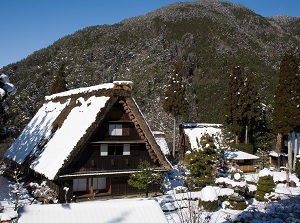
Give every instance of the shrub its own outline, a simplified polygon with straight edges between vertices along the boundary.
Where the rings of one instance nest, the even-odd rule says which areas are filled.
[[[200,198],[199,203],[199,207],[203,207],[204,210],[207,211],[211,212],[216,211],[217,211],[218,207],[218,200],[210,201],[202,201]]]
[[[220,196],[218,197],[221,202],[223,202],[227,200],[228,200],[228,196],[226,195],[222,195],[224,196]]]
[[[237,201],[229,200],[230,205],[231,209],[238,210],[243,210],[248,207],[247,206],[247,205],[245,201]]]
[[[191,181],[195,181],[195,186],[200,187],[204,187],[207,185],[213,185],[215,180],[216,170],[216,164],[221,156],[221,154],[217,149],[216,145],[215,145],[213,137],[207,134],[201,137],[200,145],[200,149],[194,150],[189,154],[185,155],[185,162],[190,173],[189,177]]]
[[[268,175],[264,176],[261,176],[258,181],[257,190],[255,196],[255,198],[259,201],[267,201],[267,198],[266,200],[265,195],[268,193],[270,193],[275,190],[274,189],[275,184],[272,176]]]
[[[129,177],[128,184],[139,189],[141,189],[145,190],[146,196],[148,198],[149,188],[151,184],[156,185],[160,185],[163,179],[163,175],[159,172],[155,172],[155,167],[153,166],[148,162],[146,161],[144,161],[138,165],[138,167],[140,170],[141,171],[132,173]]]

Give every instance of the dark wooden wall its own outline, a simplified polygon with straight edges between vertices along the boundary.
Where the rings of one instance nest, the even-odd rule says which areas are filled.
[[[110,111],[92,134],[90,141],[86,145],[74,159],[74,160],[62,173],[66,173],[92,171],[112,171],[131,169],[136,169],[141,162],[145,160],[154,165],[154,162],[152,161],[146,148],[146,144],[142,141],[133,123],[125,111],[122,104],[117,102],[115,103]],[[130,155],[116,155],[100,156],[100,145],[102,144],[117,145],[130,144]],[[109,124],[111,123],[122,124],[125,134],[121,136],[109,136]]]

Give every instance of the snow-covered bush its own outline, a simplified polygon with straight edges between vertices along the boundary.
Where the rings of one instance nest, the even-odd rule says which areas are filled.
[[[201,190],[200,195],[199,205],[201,208],[202,206],[204,210],[209,211],[216,211],[218,208],[218,196],[216,191],[214,187],[210,186],[206,186]]]
[[[230,205],[230,208],[234,210],[243,210],[247,208],[247,205],[245,201],[229,201]]]
[[[217,169],[216,167],[220,158],[222,157],[222,153],[218,149],[214,143],[213,137],[205,133],[201,138],[201,149],[193,150],[190,154],[186,154],[185,159],[186,166],[190,173],[188,181],[193,183],[197,187],[203,187],[207,185],[213,185],[214,181],[217,174]]]
[[[230,179],[237,181],[239,181],[244,178],[243,171],[239,170],[241,169],[231,168],[229,171],[229,175]]]
[[[32,195],[40,202],[44,204],[55,203],[57,203],[57,193],[46,184],[46,181],[44,181],[40,184],[36,183],[30,183],[29,185],[32,189]]]
[[[21,181],[22,172],[20,170],[16,169],[11,173],[12,175],[13,184],[9,184],[10,192],[13,193],[13,194],[15,198],[14,202],[15,206],[14,208],[15,212],[18,208],[19,206],[19,200],[24,198],[28,198],[28,192],[24,185],[24,182]]]

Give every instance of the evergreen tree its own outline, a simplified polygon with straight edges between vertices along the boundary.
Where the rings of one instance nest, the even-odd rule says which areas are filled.
[[[190,173],[189,177],[189,181],[194,182],[198,186],[204,187],[204,186],[213,184],[214,180],[216,176],[216,167],[219,160],[222,155],[218,150],[214,143],[213,137],[206,134],[201,138],[200,146],[201,144],[201,149],[197,150],[193,150],[190,154],[185,155],[185,162],[188,169]]]
[[[54,80],[50,88],[49,93],[49,94],[53,94],[66,91],[68,90],[67,85],[67,83],[65,77],[65,62],[63,61],[61,61],[58,66],[58,69],[55,75]]]
[[[241,107],[239,104],[241,100],[241,91],[243,79],[242,74],[241,68],[239,66],[235,66],[232,70],[232,71],[229,77],[229,84],[224,103],[225,125],[228,129],[231,132],[235,135],[236,139],[236,144],[241,136],[242,130],[242,119],[241,121],[242,114]]]
[[[259,150],[258,148],[256,155],[260,158],[257,161],[257,165],[259,165],[261,169],[263,169],[268,166],[269,166],[269,152],[265,150],[259,148]]]
[[[180,116],[187,116],[188,110],[188,103],[186,97],[186,92],[185,85],[183,82],[182,74],[178,72],[180,69],[179,70],[180,64],[176,69],[174,74],[170,80],[169,84],[165,93],[165,99],[163,105],[164,110],[169,114],[176,118]]]
[[[282,151],[283,143],[283,135],[289,135],[293,131],[300,131],[300,70],[299,66],[300,64],[300,60],[299,53],[290,51],[285,54],[281,62],[278,77],[278,82],[275,93],[274,105],[273,120],[273,126],[274,130],[277,134],[276,152],[279,153]],[[289,168],[292,168],[293,164],[292,159],[292,150],[289,146],[289,152],[288,160]],[[278,160],[278,166],[279,164],[279,158]]]
[[[10,82],[9,78],[6,74],[0,73],[0,135],[6,135],[7,137],[6,125],[9,120],[9,111],[8,113],[9,108],[7,100],[10,95],[14,95],[16,93],[16,89],[14,85],[11,83]],[[2,138],[4,137],[0,137],[0,140],[4,139]]]
[[[287,52],[284,56],[281,62],[280,67],[278,78],[278,84],[276,88],[274,104],[273,123],[274,130],[278,133],[286,135],[290,133],[291,131],[299,129],[300,125],[300,71],[299,67],[300,65],[299,54],[291,52]]]
[[[162,173],[154,171],[155,167],[151,166],[150,162],[144,161],[141,163],[140,163],[138,167],[140,171],[131,174],[128,181],[128,184],[141,190],[145,190],[146,196],[147,198],[148,196],[148,194],[150,185],[154,184],[155,185],[159,185],[161,184],[163,180],[163,176]]]
[[[173,116],[174,120],[173,139],[173,156],[175,159],[175,144],[177,120],[181,116],[185,118],[187,117],[189,105],[186,96],[186,91],[182,76],[181,62],[176,67],[175,72],[170,81],[167,87],[165,94],[165,99],[163,103],[163,107],[164,111]]]
[[[258,92],[257,85],[255,82],[254,77],[251,73],[246,73],[244,83],[243,81],[243,86],[241,90],[241,95],[240,99],[243,100],[239,103],[241,106],[242,116],[240,117],[242,121],[243,125],[243,133],[245,143],[254,143],[255,137],[255,132],[260,132],[264,135],[267,130],[265,113],[261,105],[261,104]]]
[[[254,143],[255,137],[255,132],[259,131],[264,132],[267,130],[264,112],[261,105],[254,77],[251,73],[244,74],[240,66],[235,66],[229,78],[229,85],[227,93],[225,99],[224,107],[225,121],[225,127],[236,136],[236,143],[241,142],[249,143]]]

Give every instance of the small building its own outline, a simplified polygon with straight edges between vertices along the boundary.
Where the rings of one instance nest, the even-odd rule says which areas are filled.
[[[236,150],[232,151],[229,151],[225,152],[225,156],[227,160],[231,162],[232,165],[237,167],[239,169],[244,172],[254,172],[256,171],[255,166],[254,164],[255,160],[259,159],[259,157],[242,151]]]
[[[156,171],[165,171],[170,170],[171,166],[157,142],[137,104],[131,95],[132,89],[132,81],[118,81],[116,82],[72,90],[47,96],[43,105],[19,136],[3,155],[5,159],[20,166],[36,179],[46,179],[50,187],[57,191],[60,201],[76,198],[85,198],[93,196],[123,196],[139,193],[137,189],[130,186],[127,181],[130,174],[138,171],[138,165],[143,161],[147,161],[156,167]]]
[[[281,168],[286,168],[288,161],[288,154],[283,152],[278,153],[274,151],[270,151],[269,154],[269,162],[271,166]]]
[[[207,134],[214,137],[215,145],[219,147],[220,146],[222,146],[222,129],[221,131],[222,126],[221,124],[199,123],[194,123],[184,122],[179,125],[179,141],[178,143],[179,151],[177,151],[179,158],[179,159],[183,159],[187,151],[197,150],[201,148],[200,144],[201,140],[202,137],[206,134]]]

